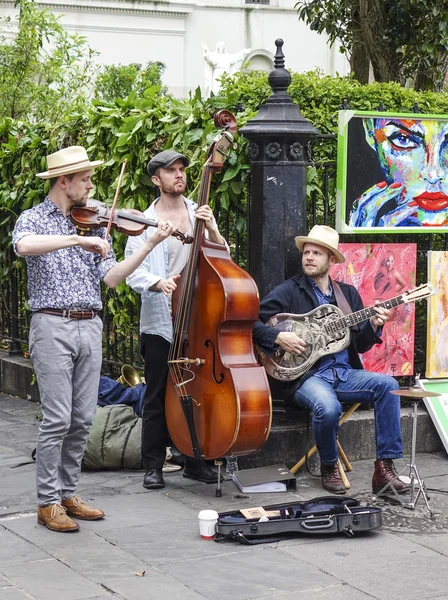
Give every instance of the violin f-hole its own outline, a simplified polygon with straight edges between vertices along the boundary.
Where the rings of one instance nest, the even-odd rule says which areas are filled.
[[[214,379],[216,383],[221,384],[224,379],[224,375],[222,372],[219,376],[219,379],[217,378],[215,370],[216,364],[216,359],[215,361],[216,353],[216,352],[214,344],[211,340],[206,340],[204,345],[208,349],[211,345],[212,351],[212,374]]]

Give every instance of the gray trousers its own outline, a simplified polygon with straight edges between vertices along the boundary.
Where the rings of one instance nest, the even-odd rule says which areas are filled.
[[[42,313],[34,313],[31,320],[30,333],[30,352],[39,388],[43,419],[39,429],[36,451],[36,476],[38,505],[45,506],[72,497],[76,492],[80,474],[82,460],[90,426],[95,415],[102,358],[102,322],[99,317],[89,320],[74,320]]]

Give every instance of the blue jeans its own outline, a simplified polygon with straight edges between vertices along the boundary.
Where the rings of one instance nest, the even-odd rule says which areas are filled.
[[[339,427],[338,423],[343,411],[340,402],[351,404],[360,403],[374,405],[376,450],[377,459],[393,459],[403,457],[400,424],[400,397],[390,393],[399,387],[395,379],[387,375],[360,370],[351,370],[346,383],[337,379],[331,383],[315,375],[306,380],[294,394],[294,401],[297,405],[309,408],[313,413],[312,426],[316,444],[322,463],[329,465],[335,464],[338,458],[336,439]]]

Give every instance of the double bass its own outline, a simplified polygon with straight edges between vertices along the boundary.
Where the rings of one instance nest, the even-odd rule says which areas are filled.
[[[257,287],[252,277],[232,260],[227,247],[206,239],[204,222],[198,219],[195,224],[189,259],[181,275],[180,283],[173,295],[174,333],[169,359],[169,374],[166,392],[166,416],[169,432],[176,447],[185,454],[197,458],[213,459],[230,455],[240,456],[252,454],[262,447],[270,432],[272,413],[270,390],[265,370],[256,360],[252,340],[252,328],[259,314],[259,296]],[[208,204],[212,174],[221,170],[227,153],[233,144],[233,137],[237,128],[234,116],[229,111],[220,111],[215,117],[215,125],[224,129],[209,148],[201,182],[198,205]]]

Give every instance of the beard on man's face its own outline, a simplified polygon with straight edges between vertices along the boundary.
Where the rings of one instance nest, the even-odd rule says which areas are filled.
[[[72,206],[85,206],[87,203],[88,197],[88,193],[82,194],[79,193],[75,194],[66,191],[66,195],[68,199],[69,199]]]
[[[179,181],[172,184],[165,184],[161,181],[160,191],[167,195],[176,196],[182,195],[186,189],[186,181]]]
[[[303,263],[303,270],[305,274],[306,275],[310,277],[319,277],[327,274],[329,270],[330,266],[329,263],[326,264],[319,267],[315,266],[307,266]]]

